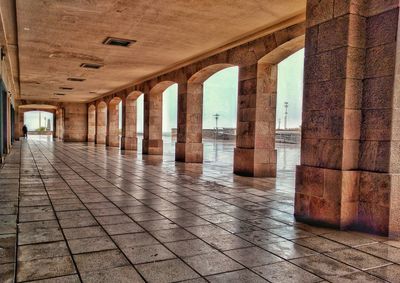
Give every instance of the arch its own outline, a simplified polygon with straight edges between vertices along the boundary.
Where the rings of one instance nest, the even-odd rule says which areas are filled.
[[[137,150],[137,100],[143,92],[138,91],[134,91],[129,93],[126,98],[123,102],[123,111],[126,115],[123,115],[123,120],[121,144],[121,149],[128,150]]]
[[[142,151],[144,154],[163,155],[162,125],[162,95],[165,90],[172,85],[176,83],[172,81],[163,81],[158,83],[151,88],[150,92],[145,93],[144,100],[144,131],[143,136]]]
[[[202,125],[203,105],[203,83],[212,75],[226,68],[235,67],[233,64],[223,64],[216,64],[205,67],[194,74],[188,80],[186,93],[184,92],[178,91],[178,129],[175,155],[175,159],[179,161],[195,163],[203,163]]]
[[[261,177],[276,177],[276,161],[275,139],[276,117],[277,75],[278,63],[299,50],[304,47],[304,35],[300,35],[280,45],[259,59],[254,69],[256,71],[253,77],[240,78],[240,88],[241,92],[239,96],[240,103],[238,109],[237,138],[237,147],[235,148],[234,169],[234,173],[241,175]],[[255,99],[248,95],[256,93]],[[248,76],[245,71],[243,76]],[[247,113],[255,113],[250,115]]]
[[[110,101],[108,105],[108,109],[107,130],[107,136],[106,143],[108,146],[115,147],[119,147],[120,143],[119,132],[119,103],[122,101],[120,97],[115,97],[110,100]]]
[[[106,142],[107,128],[107,105],[104,101],[100,101],[97,106],[96,119],[96,138],[95,142],[98,144],[105,144]]]
[[[96,137],[96,106],[92,104],[88,108],[88,134],[87,138],[88,142],[94,142]]]

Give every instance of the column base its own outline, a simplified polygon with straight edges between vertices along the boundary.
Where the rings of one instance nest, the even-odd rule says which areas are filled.
[[[120,146],[119,141],[119,136],[107,136],[106,139],[106,145],[110,147],[118,147]]]
[[[313,223],[317,225],[336,227],[342,229],[347,229],[353,227],[357,223],[358,209],[358,179],[359,175],[357,171],[346,171],[305,166],[297,166],[296,175],[295,206],[295,218],[303,222]]]
[[[137,138],[131,137],[122,137],[121,140],[121,149],[124,150],[137,150]]]
[[[143,139],[142,144],[142,152],[143,154],[154,155],[162,155],[163,153],[163,141],[162,139],[158,140],[151,140]]]
[[[98,144],[106,144],[106,139],[105,135],[96,135],[95,143]]]
[[[241,176],[256,177],[269,177],[276,178],[276,150],[258,149],[234,148],[234,173]]]
[[[178,141],[175,145],[175,160],[178,161],[188,163],[203,163],[203,144],[201,143],[178,143]]]

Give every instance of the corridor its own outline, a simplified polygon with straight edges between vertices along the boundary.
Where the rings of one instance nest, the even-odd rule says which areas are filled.
[[[400,268],[400,243],[386,238],[357,232],[345,232],[307,225],[294,221],[293,214],[294,172],[278,165],[278,178],[247,178],[233,175],[229,166],[219,161],[217,165],[211,161],[200,164],[175,163],[171,159],[158,156],[142,156],[136,153],[92,144],[52,142],[45,139],[34,139],[27,141],[16,142],[4,165],[0,170],[0,282],[14,282],[14,263],[17,267],[16,282],[258,282],[382,282],[399,282]],[[205,143],[205,156],[214,154]],[[18,248],[15,260],[13,247],[16,239]],[[278,156],[284,152],[278,147]]]

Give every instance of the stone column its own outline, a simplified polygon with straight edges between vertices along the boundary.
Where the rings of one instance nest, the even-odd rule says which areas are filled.
[[[105,144],[106,142],[107,128],[107,105],[104,103],[106,102],[102,102],[97,105],[96,109],[96,136],[95,143],[98,144]]]
[[[202,115],[203,93],[203,83],[198,83],[182,84],[184,83],[178,85],[178,118],[177,141],[175,148],[176,149],[175,156],[175,160],[190,163],[202,163],[203,161],[202,126]]]
[[[341,229],[351,228],[361,229],[372,233],[400,235],[398,175],[400,168],[398,129],[399,117],[397,99],[394,95],[398,87],[395,78],[397,64],[398,2],[389,1],[378,4],[374,1],[342,0],[338,1],[322,1],[308,0],[307,5],[307,22],[304,85],[301,165],[297,167],[296,180],[295,211],[296,218],[303,221],[337,227]]]
[[[112,147],[119,147],[119,109],[118,105],[119,103],[119,99],[118,102],[110,102],[108,106],[107,119],[107,128],[106,145]]]
[[[127,98],[123,100],[122,109],[123,109],[122,118],[122,132],[121,149],[128,150],[137,150],[137,99]]]
[[[238,106],[236,147],[234,151],[234,173],[239,175],[257,177],[276,177],[276,171],[275,129],[277,72],[277,65],[271,64],[259,64],[245,67],[241,67],[239,74],[238,102]]]
[[[163,155],[162,125],[162,92],[153,92],[155,93],[145,92],[144,95],[144,128],[142,150],[142,154],[157,155]]]

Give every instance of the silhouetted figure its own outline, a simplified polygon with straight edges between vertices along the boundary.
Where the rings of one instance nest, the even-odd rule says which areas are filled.
[[[28,139],[27,138],[27,134],[28,130],[26,125],[24,125],[22,129],[24,138]]]

